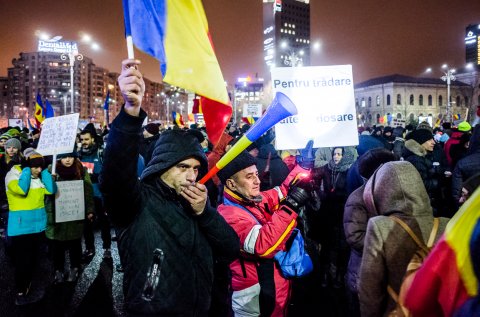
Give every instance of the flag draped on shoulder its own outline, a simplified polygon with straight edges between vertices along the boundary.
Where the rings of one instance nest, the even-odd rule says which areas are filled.
[[[37,93],[34,115],[37,127],[40,127],[45,118],[45,110],[42,102],[41,97],[39,93]]]
[[[192,91],[201,96],[201,103],[208,136],[212,143],[217,143],[230,119],[232,112],[223,76],[215,54],[210,36],[206,17],[201,0],[123,0],[126,36],[131,35],[134,43],[137,48],[153,56],[160,61],[160,68],[165,82]]]

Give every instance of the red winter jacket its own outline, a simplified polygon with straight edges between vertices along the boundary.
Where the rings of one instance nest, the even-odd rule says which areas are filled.
[[[248,209],[252,215],[245,210],[235,206],[222,204],[218,208],[219,212],[233,228],[237,233],[240,239],[241,258],[234,261],[230,266],[232,273],[232,286],[233,290],[232,303],[234,311],[249,312],[254,315],[260,312],[258,297],[260,290],[255,259],[268,258],[273,258],[278,251],[284,250],[285,244],[296,225],[297,213],[283,205],[279,205],[280,201],[286,196],[289,184],[298,173],[306,171],[297,165],[289,174],[281,186],[261,193],[262,199],[261,203],[246,202],[226,187],[224,194],[225,198]],[[275,307],[271,316],[285,316],[290,290],[290,281],[281,276],[279,270],[275,265],[274,272],[275,294]]]

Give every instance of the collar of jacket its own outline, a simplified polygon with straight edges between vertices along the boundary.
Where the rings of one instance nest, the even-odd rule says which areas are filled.
[[[238,193],[229,189],[225,186],[224,189],[224,196],[231,201],[237,203],[241,205],[247,205],[252,206],[261,201],[262,197],[260,196],[259,195],[257,199],[249,199]]]
[[[416,141],[412,139],[410,139],[405,142],[405,148],[406,148],[411,152],[416,155],[421,157],[425,157],[427,154],[427,152],[425,148]]]
[[[160,177],[151,177],[146,183],[158,189],[163,197],[169,200],[176,201],[180,201],[180,195],[178,195],[174,189],[170,187],[162,181]]]

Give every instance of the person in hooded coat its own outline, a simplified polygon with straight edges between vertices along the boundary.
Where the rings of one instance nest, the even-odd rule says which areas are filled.
[[[107,204],[111,207],[113,220],[117,227],[118,247],[124,272],[124,293],[126,310],[130,315],[177,316],[207,316],[210,306],[213,281],[213,264],[215,255],[231,262],[238,254],[239,240],[235,232],[208,202],[206,186],[195,182],[207,172],[208,161],[196,136],[181,130],[170,130],[163,133],[157,142],[150,161],[139,179],[137,175],[137,161],[142,134],[141,125],[147,115],[141,108],[145,85],[136,60],[125,60],[118,80],[120,89],[126,103],[112,124],[104,157],[104,164],[100,178],[101,187]]]
[[[467,179],[476,174],[480,172],[480,125],[476,125],[471,138],[467,156],[459,160],[453,172],[452,179],[452,195],[455,201],[459,202],[458,201],[461,196],[462,185]]]
[[[389,216],[393,215],[404,221],[417,236],[427,241],[432,230],[434,220],[429,202],[428,195],[418,172],[411,163],[403,161],[387,162],[373,174],[365,186],[363,197],[370,218],[368,222],[359,277],[359,296],[361,316],[368,317],[387,316],[395,308],[396,304],[387,291],[388,285],[398,294],[409,262],[419,247],[405,230]],[[448,219],[441,218],[435,241],[439,239],[445,229]]]
[[[374,148],[365,153],[357,160],[359,172],[364,181],[363,185],[351,193],[346,201],[344,213],[343,222],[346,240],[350,248],[350,255],[346,277],[346,284],[347,300],[349,301],[348,310],[348,317],[360,316],[358,297],[358,284],[360,265],[361,265],[365,234],[369,217],[366,206],[363,199],[365,184],[380,165],[397,159],[393,153],[384,148]]]

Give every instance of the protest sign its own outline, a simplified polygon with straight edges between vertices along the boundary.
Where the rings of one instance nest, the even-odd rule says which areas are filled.
[[[22,119],[14,118],[9,118],[8,121],[8,126],[13,127],[18,127],[22,128],[24,127],[23,125],[23,121]]]
[[[358,144],[357,122],[354,97],[354,88],[351,65],[339,65],[337,66],[305,67],[285,67],[272,69],[272,83],[274,93],[281,92],[285,94],[291,99],[298,109],[298,114],[287,118],[275,125],[276,141],[276,150],[304,148],[308,141],[313,138],[315,147],[349,146]]]
[[[44,120],[39,142],[37,149],[38,152],[43,155],[53,155],[67,153],[72,153],[76,139],[77,129],[79,117],[78,113],[68,115],[49,118]]]
[[[254,118],[258,118],[262,116],[262,105],[260,104],[245,104],[243,107],[243,117],[248,117],[250,116]]]
[[[73,181],[61,181],[57,182],[57,192],[55,200],[55,222],[58,223],[85,219],[85,210],[84,191],[84,187],[83,180],[77,180]]]

